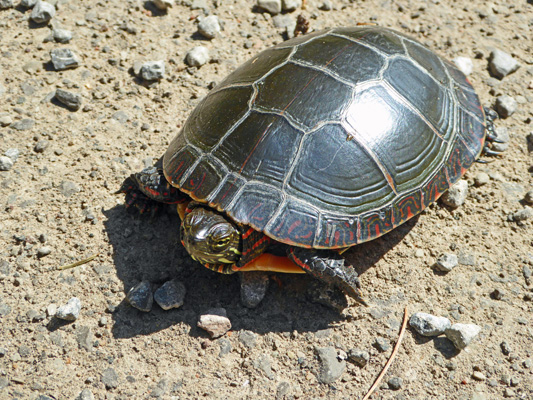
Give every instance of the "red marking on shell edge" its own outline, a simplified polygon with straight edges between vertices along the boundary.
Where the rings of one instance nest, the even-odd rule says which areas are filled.
[[[300,259],[295,256],[293,252],[290,253],[294,256],[291,259],[296,265],[305,270],[310,270],[310,268],[307,264],[303,263]]]
[[[254,229],[250,228],[249,227],[248,231],[245,232],[242,236],[243,239],[245,239],[249,237],[254,231]]]
[[[335,245],[338,245],[340,237],[340,233],[341,232],[337,231],[335,233]]]

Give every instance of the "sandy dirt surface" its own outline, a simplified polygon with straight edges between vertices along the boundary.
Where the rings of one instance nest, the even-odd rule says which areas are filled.
[[[531,1],[471,1],[307,0],[305,8],[283,14],[282,22],[293,22],[300,13],[307,17],[313,30],[371,21],[410,35],[449,60],[462,55],[474,61],[470,79],[485,106],[494,104],[498,95],[512,96],[517,102],[517,112],[497,124],[508,129],[511,144],[504,157],[489,164],[477,164],[465,174],[470,188],[465,204],[454,211],[439,202],[408,223],[377,240],[351,249],[347,256],[357,268],[370,308],[360,307],[351,300],[342,313],[312,300],[313,279],[301,275],[272,277],[265,299],[253,310],[241,304],[239,277],[218,275],[194,263],[179,245],[177,213],[165,212],[153,219],[135,219],[125,211],[123,197],[113,194],[129,174],[153,163],[164,151],[200,99],[229,72],[260,51],[286,38],[281,22],[244,0],[180,1],[166,13],[158,12],[151,3],[139,1],[58,0],[52,25],[72,31],[73,37],[68,45],[49,40],[51,25],[31,23],[30,12],[21,6],[0,11],[0,155],[20,151],[12,167],[0,174],[0,399],[60,399],[77,398],[116,399],[241,399],[246,398],[361,399],[381,370],[397,338],[404,308],[450,318],[453,323],[475,323],[482,331],[466,349],[458,353],[446,337],[425,338],[408,329],[397,357],[373,399],[533,399],[533,240],[532,217],[518,223],[508,216],[526,208],[525,194],[533,188],[533,140],[526,139],[533,128],[533,5]],[[157,287],[173,277],[184,283],[187,291],[183,307],[165,312],[156,305],[147,314],[133,308],[124,300],[126,291],[143,279]],[[200,315],[211,307],[224,307],[233,327],[223,338],[213,340],[196,324]],[[510,53],[521,67],[501,80],[488,74],[488,57],[494,48]],[[147,86],[132,73],[137,62],[165,60],[165,79]],[[50,50],[69,47],[80,56],[80,67],[56,72],[50,61]],[[47,314],[73,297],[79,298],[82,306],[78,320],[65,324]],[[223,30],[211,41],[198,34],[198,18],[215,14],[223,23]],[[198,68],[185,65],[185,54],[199,44],[208,48],[212,61]],[[81,108],[74,112],[52,97],[57,88],[81,95]],[[458,255],[460,264],[445,275],[431,267],[443,252]],[[366,351],[371,358],[363,368],[344,358],[355,350]],[[97,255],[90,263],[60,272],[58,267]],[[336,374],[331,383],[321,383],[323,370]],[[376,338],[385,339],[385,351],[376,349]]]

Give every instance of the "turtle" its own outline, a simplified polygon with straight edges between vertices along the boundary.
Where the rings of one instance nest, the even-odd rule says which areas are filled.
[[[449,189],[482,154],[497,155],[490,143],[498,140],[494,132],[495,112],[482,106],[470,82],[458,68],[417,41],[392,29],[370,25],[319,30],[287,41],[263,51],[232,72],[198,103],[164,154],[154,165],[128,177],[118,192],[126,194],[125,205],[141,213],[156,209],[158,203],[176,204],[181,220],[181,242],[191,257],[211,270],[226,274],[259,270],[308,274],[340,289],[359,302],[365,304],[357,273],[342,255],[350,247],[380,237],[420,213]]]

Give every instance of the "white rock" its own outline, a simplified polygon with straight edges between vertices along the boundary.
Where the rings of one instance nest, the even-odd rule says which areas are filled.
[[[186,55],[186,63],[190,66],[199,67],[207,63],[210,58],[208,49],[204,46],[197,46],[190,50]]]
[[[218,17],[214,15],[211,15],[200,20],[198,26],[198,30],[200,34],[209,39],[213,39],[215,37],[220,33],[221,29],[220,23]]]
[[[466,76],[470,75],[473,71],[473,63],[471,59],[467,57],[457,57],[453,59],[453,61],[456,65]]]
[[[226,310],[223,308],[209,309],[205,314],[201,315],[197,324],[197,326],[205,330],[210,334],[211,338],[216,338],[221,336],[231,329],[231,322],[227,317]]]
[[[440,317],[425,313],[419,312],[412,315],[409,321],[410,326],[414,328],[418,333],[424,336],[437,336],[445,332],[445,330],[451,327],[451,323],[449,319],[444,317]]]
[[[57,318],[69,321],[75,321],[79,316],[81,309],[81,302],[77,297],[73,297],[68,301],[66,305],[63,305],[59,307],[55,315]]]
[[[281,12],[282,8],[282,4],[281,0],[258,0],[257,5],[261,8],[273,15],[278,14]]]
[[[461,350],[467,347],[472,341],[481,331],[481,327],[475,324],[464,324],[458,323],[445,330],[445,334],[448,339],[452,341],[454,345],[457,349]]]
[[[453,208],[456,208],[462,205],[465,201],[468,194],[468,185],[467,180],[461,179],[450,188],[442,197],[442,201],[447,205]]]
[[[454,267],[458,265],[458,259],[457,255],[449,253],[445,253],[445,254],[440,255],[436,262],[434,266],[437,270],[444,272],[450,272]]]

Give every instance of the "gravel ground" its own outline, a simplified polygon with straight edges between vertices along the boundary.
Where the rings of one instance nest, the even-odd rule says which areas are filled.
[[[186,399],[201,398],[354,399],[363,397],[390,355],[397,338],[404,308],[450,319],[452,323],[474,324],[482,329],[466,348],[459,352],[445,336],[425,337],[409,329],[396,359],[373,399],[533,399],[533,218],[531,208],[533,184],[533,2],[471,1],[308,0],[293,11],[274,16],[243,0],[181,0],[164,12],[148,1],[56,0],[27,9],[31,1],[1,0],[0,11],[0,398],[4,399]],[[304,276],[272,275],[266,297],[255,309],[241,303],[239,276],[220,276],[196,265],[178,244],[176,212],[165,212],[156,218],[135,219],[124,210],[123,196],[114,195],[124,178],[160,157],[195,105],[217,82],[251,56],[288,37],[299,13],[307,17],[312,30],[371,22],[396,29],[417,39],[446,58],[467,57],[457,62],[474,70],[469,77],[485,105],[498,106],[505,119],[498,120],[498,128],[506,128],[511,142],[504,156],[489,164],[477,164],[467,173],[468,193],[465,203],[456,210],[437,202],[414,220],[379,239],[350,250],[348,257],[358,270],[370,308],[361,307],[352,302],[342,312],[316,302],[316,281]],[[165,311],[155,304],[150,312],[140,312],[125,301],[126,292],[144,279],[155,289],[171,278],[183,283],[186,291],[182,307]],[[224,308],[233,328],[216,340],[196,325],[201,314],[212,308]],[[91,262],[65,271],[57,268],[95,255]],[[491,54],[505,71],[488,70]]]

